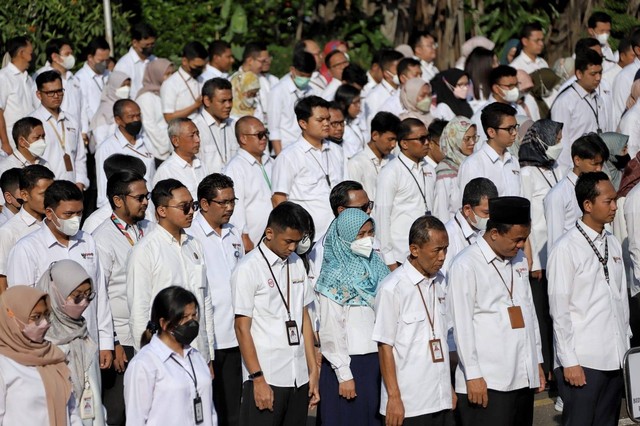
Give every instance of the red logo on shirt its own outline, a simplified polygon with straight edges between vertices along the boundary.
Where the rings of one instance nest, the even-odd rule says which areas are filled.
[[[270,288],[273,288],[275,285],[274,281],[272,279],[268,279],[268,284]]]

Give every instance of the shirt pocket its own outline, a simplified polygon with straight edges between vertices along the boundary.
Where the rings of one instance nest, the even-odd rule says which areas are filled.
[[[428,328],[426,322],[426,312],[423,310],[415,310],[417,311],[406,312],[401,315],[400,323],[398,329],[398,337],[397,339],[399,343],[410,343],[423,338],[428,337]]]

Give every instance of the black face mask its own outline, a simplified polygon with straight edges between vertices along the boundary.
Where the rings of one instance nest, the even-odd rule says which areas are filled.
[[[198,336],[199,330],[199,322],[195,320],[191,320],[186,323],[181,325],[176,326],[171,332],[171,333],[177,342],[183,345],[188,345]]]
[[[204,69],[204,67],[200,68],[190,68],[189,74],[195,79],[196,79],[203,73]]]
[[[343,143],[343,139],[339,139],[329,136],[326,139],[339,145],[341,145]]]
[[[152,55],[153,53],[153,47],[145,47],[141,49],[141,52],[143,56],[148,57]]]
[[[139,134],[142,128],[142,122],[140,121],[131,121],[133,122],[126,123],[124,127],[125,131],[132,136],[135,137]]]
[[[631,159],[631,158],[630,154],[627,154],[623,156],[617,155],[615,155],[616,160],[612,162],[615,167],[619,170],[623,170],[627,165]]]

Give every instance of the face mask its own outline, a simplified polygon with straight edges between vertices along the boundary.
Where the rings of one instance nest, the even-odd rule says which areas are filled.
[[[115,92],[116,97],[119,99],[128,99],[130,94],[130,86],[122,86],[118,88],[117,88]]]
[[[90,302],[84,297],[81,302],[77,304],[71,299],[66,299],[63,306],[61,308],[63,312],[71,318],[76,320],[80,319],[83,313],[87,308]]]
[[[365,258],[369,258],[373,249],[373,237],[363,237],[365,238],[358,239],[354,241],[350,244],[350,248],[353,253],[357,255]]]
[[[294,76],[294,83],[298,89],[303,90],[305,90],[308,86],[310,81],[310,77],[308,77]]]
[[[139,134],[142,128],[142,122],[140,121],[131,121],[133,122],[126,123],[124,127],[125,131],[132,136],[135,137]]]
[[[608,41],[610,34],[608,33],[603,33],[601,34],[597,34],[595,38],[596,38],[601,45],[606,45]]]
[[[305,235],[302,240],[298,243],[298,245],[296,249],[296,253],[299,255],[303,255],[308,252],[311,246],[311,241],[309,236]]]
[[[432,98],[431,96],[427,96],[421,100],[416,103],[416,108],[420,111],[424,113],[429,113],[432,102]]]
[[[53,222],[57,230],[65,235],[71,237],[76,235],[80,228],[81,216],[75,216],[69,219],[60,219],[53,213],[59,223],[59,226]]]
[[[41,157],[43,154],[46,148],[46,143],[44,139],[39,139],[29,144],[27,150],[33,155],[37,157]]]
[[[199,322],[195,320],[191,320],[186,323],[181,325],[176,326],[171,332],[171,333],[177,342],[183,345],[188,345],[198,336],[199,330]]]
[[[463,86],[456,86],[453,90],[454,97],[458,99],[467,99],[468,89],[468,85],[467,87]]]
[[[46,333],[50,327],[50,323],[46,319],[42,319],[38,324],[33,323],[25,325],[22,331],[23,335],[33,342],[38,343],[43,343],[44,339]]]
[[[203,73],[204,69],[205,68],[192,68],[191,70],[190,68],[189,74],[190,74],[192,78],[196,79]]]
[[[512,103],[516,102],[519,98],[520,94],[519,90],[516,86],[512,89],[508,90],[507,91],[503,90],[503,97],[506,102]]]
[[[397,86],[401,85],[400,84],[399,76],[397,74],[393,74],[392,82]]]
[[[65,56],[61,56],[62,62],[61,66],[62,65],[65,69],[70,70],[75,66],[76,59],[72,54]]]
[[[479,217],[474,211],[474,215],[476,219],[476,222],[471,221],[471,225],[475,228],[480,231],[485,231],[488,223],[489,217],[483,218]]]
[[[257,102],[257,98],[255,97],[251,98],[243,98],[242,101],[243,105],[249,108],[254,108]]]
[[[101,61],[103,62],[99,62],[94,65],[94,69],[97,74],[104,74],[107,68],[107,62],[105,61]]]
[[[561,153],[562,149],[562,145],[561,143],[557,143],[556,145],[549,146],[545,151],[546,155],[550,158],[557,160],[559,157]]]
[[[623,156],[617,155],[615,155],[616,160],[612,162],[616,168],[617,169],[619,170],[623,170],[627,165],[631,159],[631,158],[630,154],[627,154]]]
[[[146,47],[141,49],[141,52],[143,56],[148,57],[152,55],[153,51],[153,47]]]

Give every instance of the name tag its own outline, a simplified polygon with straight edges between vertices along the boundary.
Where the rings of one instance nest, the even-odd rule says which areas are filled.
[[[297,324],[295,320],[290,320],[285,322],[286,329],[287,333],[288,342],[290,346],[296,346],[300,344],[300,340],[298,330]]]
[[[201,398],[198,394],[195,399],[194,397],[193,403],[194,405],[194,415],[195,423],[198,424],[203,423],[204,419],[203,407]]]
[[[432,360],[435,364],[436,363],[444,362],[444,354],[442,350],[441,341],[440,339],[431,339],[433,340],[429,340],[429,346],[431,354]]]
[[[507,308],[512,329],[517,329],[525,327],[522,311],[520,306],[512,306]]]

